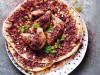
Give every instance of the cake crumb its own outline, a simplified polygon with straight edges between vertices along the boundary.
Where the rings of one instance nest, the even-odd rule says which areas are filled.
[[[75,8],[76,11],[80,13],[82,11],[81,7],[79,7]]]
[[[66,0],[69,1],[71,0]]]
[[[71,4],[74,6],[78,3],[78,2],[79,1],[75,0],[76,1]]]

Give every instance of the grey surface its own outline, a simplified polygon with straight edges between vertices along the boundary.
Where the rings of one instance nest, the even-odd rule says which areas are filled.
[[[88,29],[89,35],[89,43],[87,51],[85,56],[83,60],[79,66],[71,73],[68,75],[100,75],[100,63],[99,65],[100,61],[100,0],[77,0],[80,2],[74,6],[73,6],[74,8],[80,6],[82,8],[82,12],[80,13],[85,21],[86,24]],[[0,75],[25,75],[23,74],[13,65],[8,56],[5,48],[5,40],[2,34],[2,25],[7,16],[11,13],[18,4],[24,0],[0,0]],[[70,4],[72,7],[72,2],[75,0],[71,0],[71,1],[67,3]]]

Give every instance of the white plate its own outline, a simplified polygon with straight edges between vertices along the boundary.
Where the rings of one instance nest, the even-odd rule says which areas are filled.
[[[87,49],[88,43],[88,34],[87,29],[85,23],[82,18],[83,17],[79,16],[80,19],[83,24],[83,28],[84,32],[83,38],[82,41],[83,39],[83,44],[81,48],[79,49],[74,58],[69,61],[61,68],[52,72],[48,72],[47,74],[39,74],[42,75],[66,75],[70,73],[80,64],[84,57]],[[27,75],[32,75],[30,74],[25,71],[20,67],[18,66],[14,60],[14,59],[11,54],[8,50],[8,48],[6,45],[6,49],[9,57],[13,64],[23,73]]]
[[[83,22],[84,35],[82,41],[83,39],[83,45],[78,51],[73,59],[72,59],[68,62],[61,68],[52,72],[50,72],[46,74],[39,74],[42,75],[66,75],[70,73],[80,64],[83,59],[87,49],[88,41],[88,34],[86,26],[82,18],[79,16],[81,20],[82,24]],[[8,49],[7,45],[6,48],[8,55],[10,58],[10,59],[15,66],[23,73],[28,75],[32,75],[28,73],[19,67],[14,60],[14,59],[11,54],[8,50]]]

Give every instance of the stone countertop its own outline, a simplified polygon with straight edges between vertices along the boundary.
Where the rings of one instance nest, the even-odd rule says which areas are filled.
[[[100,24],[99,26],[100,22],[100,0],[78,0],[78,2],[74,7],[72,4],[75,0],[66,1],[68,0],[65,1],[74,8],[79,7],[83,8],[82,9],[82,11],[80,13],[85,21],[85,23],[86,23],[89,35],[89,42],[87,51],[85,56],[83,60],[79,66],[71,73],[68,75],[100,75],[100,63],[99,65],[100,59]],[[9,16],[9,15],[14,9],[19,4],[23,1],[25,0],[0,0],[0,75],[25,75],[23,74],[13,65],[8,56],[6,51],[5,44],[5,40],[2,34],[2,27],[3,23],[7,16]]]

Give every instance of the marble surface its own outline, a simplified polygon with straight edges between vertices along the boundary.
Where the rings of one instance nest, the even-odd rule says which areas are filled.
[[[82,11],[80,13],[85,21],[86,24],[88,29],[89,37],[89,43],[87,51],[85,56],[83,60],[79,66],[71,73],[68,75],[100,75],[100,63],[99,65],[100,61],[100,24],[99,26],[100,22],[100,0],[78,0],[78,3],[74,6],[71,4],[76,0],[71,0],[69,1],[65,0],[68,4],[72,6],[73,8],[80,7],[82,8]],[[17,69],[12,63],[9,58],[6,51],[5,44],[5,40],[2,34],[2,27],[3,23],[6,18],[14,9],[19,4],[23,1],[25,0],[0,0],[0,75],[25,75],[23,74],[18,70]]]

